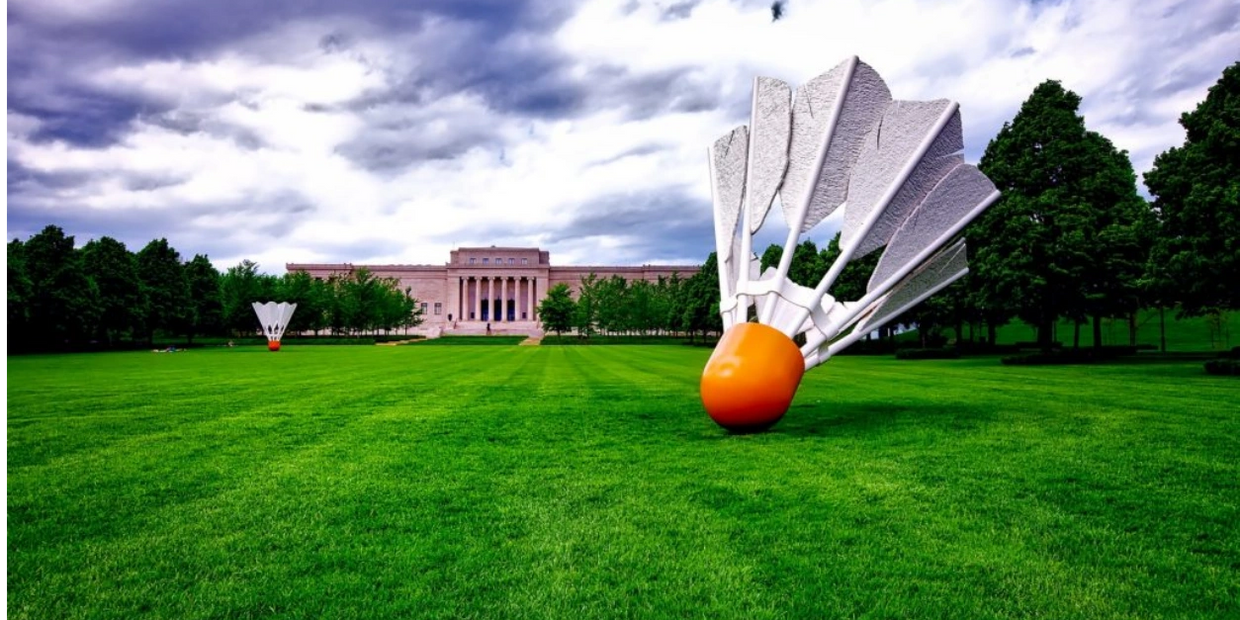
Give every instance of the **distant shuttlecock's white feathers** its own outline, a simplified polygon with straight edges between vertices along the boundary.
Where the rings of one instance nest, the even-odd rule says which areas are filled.
[[[254,302],[252,306],[259,320],[262,330],[269,342],[276,342],[280,341],[298,304],[270,302],[262,303]]]

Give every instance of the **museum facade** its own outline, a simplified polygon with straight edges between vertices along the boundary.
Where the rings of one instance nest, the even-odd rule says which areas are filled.
[[[488,327],[500,333],[534,333],[540,330],[537,308],[549,289],[559,284],[566,284],[576,297],[582,278],[592,273],[601,279],[619,276],[629,281],[644,280],[652,282],[677,274],[684,279],[699,272],[700,265],[673,266],[655,265],[629,266],[551,266],[548,250],[500,246],[462,248],[451,251],[449,261],[443,265],[390,265],[318,264],[288,263],[285,268],[290,272],[299,271],[324,279],[336,274],[347,274],[363,266],[378,277],[397,279],[400,288],[419,301],[423,312],[422,329],[439,333],[484,333]]]

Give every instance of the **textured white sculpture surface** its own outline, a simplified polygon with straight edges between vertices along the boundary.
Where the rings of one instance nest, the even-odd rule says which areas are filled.
[[[787,83],[772,78],[758,77],[755,81],[752,125],[754,129],[750,138],[749,171],[746,178],[746,199],[749,210],[749,233],[754,232],[762,226],[775,196],[780,187],[788,166],[791,119],[790,111],[792,91]]]
[[[746,318],[749,305],[756,305],[759,321],[792,336],[805,333],[807,342],[802,351],[809,369],[967,273],[964,240],[951,243],[964,227],[999,197],[993,185],[977,168],[963,163],[963,131],[957,103],[949,101],[893,101],[889,89],[875,70],[854,56],[796,89],[789,106],[789,86],[778,80],[762,77],[755,79],[751,127],[738,127],[714,143],[709,152],[721,297],[720,307],[725,329]],[[840,256],[814,289],[787,280],[798,239],[842,205],[844,214]],[[762,227],[777,189],[789,230],[780,264],[759,274],[751,248],[753,234]],[[837,300],[827,293],[848,262],[885,247],[861,300]]]
[[[296,303],[291,304],[284,302],[269,302],[263,303],[253,302],[252,306],[257,316],[263,331],[269,342],[276,342],[280,341],[296,308]]]

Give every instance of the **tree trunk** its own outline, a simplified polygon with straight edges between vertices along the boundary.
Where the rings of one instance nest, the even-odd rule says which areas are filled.
[[[1137,311],[1133,310],[1128,316],[1129,332],[1129,346],[1133,347],[1137,346],[1137,333],[1138,329],[1137,322]]]
[[[1078,351],[1079,347],[1080,329],[1081,322],[1078,320],[1074,320],[1073,341],[1073,349]]]
[[[997,336],[997,330],[996,326],[993,321],[987,321],[987,345],[993,348],[996,344]]]
[[[1094,347],[1096,350],[1102,348],[1103,344],[1102,339],[1101,316],[1097,314],[1093,316],[1093,329]]]
[[[1160,352],[1165,353],[1166,351],[1165,319],[1165,310],[1160,304],[1159,309],[1160,337]]]
[[[1048,317],[1044,316],[1037,327],[1037,340],[1039,348],[1044,352],[1048,352],[1052,350],[1053,334],[1053,320]]]

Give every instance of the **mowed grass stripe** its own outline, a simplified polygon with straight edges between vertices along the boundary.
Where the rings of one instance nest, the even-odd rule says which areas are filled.
[[[1174,365],[1079,368],[1006,368],[991,359],[909,363],[879,358],[841,358],[808,375],[788,417],[769,434],[726,436],[702,414],[695,385],[709,350],[683,347],[412,347],[194,351],[184,356],[10,358],[9,612],[16,617],[736,617],[1228,617],[1238,611],[1240,548],[1236,453],[1240,446],[1234,383]],[[133,401],[119,398],[87,417],[46,401],[51,384],[79,403],[94,388],[122,383],[164,406],[121,425]],[[281,376],[270,392],[253,380],[264,372]],[[58,431],[66,418],[78,423],[72,438]]]

